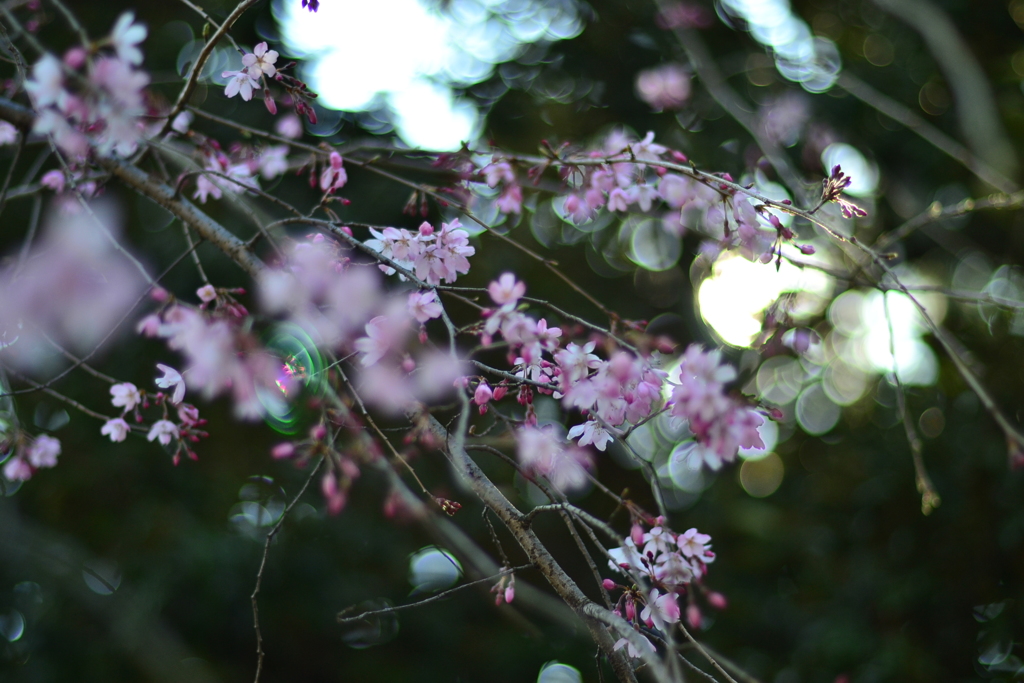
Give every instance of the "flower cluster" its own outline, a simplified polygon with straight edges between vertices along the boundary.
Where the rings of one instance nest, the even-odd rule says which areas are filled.
[[[106,44],[114,49],[115,54],[93,54],[84,47],[75,47],[68,51],[62,60],[50,54],[45,54],[33,65],[31,78],[24,84],[37,114],[33,127],[34,132],[50,135],[63,151],[75,158],[85,158],[91,145],[101,155],[117,154],[125,157],[133,153],[145,132],[141,118],[147,111],[142,91],[149,83],[149,77],[136,67],[142,63],[142,53],[137,46],[147,37],[146,27],[134,23],[133,13],[125,13],[118,20]]]
[[[842,198],[841,193],[852,184],[852,179],[841,170],[841,166],[837,164],[831,170],[829,177],[823,180],[821,203],[834,202],[838,204],[844,217],[849,218],[867,216],[867,212],[854,204]]]
[[[683,533],[675,533],[664,525],[664,517],[653,519],[653,526],[645,533],[640,522],[634,522],[630,533],[621,546],[607,551],[613,559],[609,561],[610,568],[629,577],[633,585],[629,586],[620,585],[609,579],[604,580],[605,589],[623,589],[614,611],[639,629],[641,625],[664,632],[673,624],[679,622],[682,616],[679,599],[687,600],[686,617],[692,627],[700,628],[701,614],[695,599],[698,592],[703,594],[709,604],[720,609],[725,607],[725,598],[717,593],[706,591],[700,583],[707,572],[707,566],[714,561],[715,555],[711,548],[711,537],[692,528]],[[624,638],[616,643],[615,650],[627,645],[630,656],[638,658],[642,655]]]
[[[3,472],[5,478],[10,481],[25,481],[31,478],[37,470],[56,466],[58,457],[61,452],[61,444],[59,440],[47,435],[39,435],[33,440],[29,441],[24,437],[18,438],[15,453],[4,465]],[[5,445],[0,441],[0,446]]]
[[[705,464],[713,470],[720,469],[723,463],[734,461],[739,448],[763,448],[764,444],[757,429],[764,421],[760,415],[742,400],[726,394],[725,385],[737,376],[734,368],[720,362],[719,350],[705,351],[697,345],[691,345],[680,359],[678,383],[673,387],[671,401],[671,415],[687,420],[689,427],[695,438],[694,445],[683,455],[690,467],[697,469]]]
[[[438,231],[428,222],[423,222],[416,233],[403,229],[385,228],[381,231],[370,229],[374,238],[364,242],[367,246],[386,257],[405,270],[413,272],[418,279],[432,285],[454,282],[459,274],[468,273],[470,266],[468,258],[475,253],[475,248],[469,245],[469,236],[456,218],[450,223],[443,223]],[[396,269],[386,264],[380,264],[381,270],[389,275],[394,274]]]
[[[138,329],[143,335],[165,339],[169,348],[184,354],[188,368],[181,374],[164,370],[165,374],[158,382],[158,386],[174,390],[173,403],[179,402],[184,392],[182,374],[187,375],[189,387],[201,391],[207,400],[226,391],[232,394],[236,416],[243,419],[259,419],[269,407],[276,408],[293,387],[283,362],[264,349],[250,333],[244,330],[242,324],[249,312],[231,297],[231,291],[219,290],[212,309],[207,307],[210,301],[204,301],[202,309],[174,302],[158,313],[151,314],[140,322]],[[205,287],[200,290],[199,298],[209,297]],[[164,298],[166,294],[158,293],[157,298]]]

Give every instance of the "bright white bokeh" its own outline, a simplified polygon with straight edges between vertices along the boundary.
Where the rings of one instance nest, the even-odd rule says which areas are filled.
[[[775,265],[752,262],[734,253],[725,253],[715,261],[711,276],[700,285],[698,300],[702,317],[726,343],[738,347],[749,347],[762,329],[762,312],[785,292],[798,292],[798,303],[805,307],[790,313],[813,315],[823,309],[833,286],[831,279],[822,271],[809,268],[801,269],[784,260],[777,272]]]
[[[296,2],[277,2],[274,8],[289,55],[309,60],[305,75],[324,108],[353,112],[370,111],[385,107],[391,110],[397,134],[409,146],[437,150],[457,150],[463,141],[472,143],[480,132],[482,115],[471,101],[457,97],[453,89],[478,83],[490,77],[496,65],[514,59],[528,43],[540,40],[551,42],[579,35],[583,28],[573,2],[547,3],[536,0],[523,0],[505,7],[493,0],[452,0],[443,14],[432,10],[418,0],[332,0],[322,3],[316,13],[309,12]]]

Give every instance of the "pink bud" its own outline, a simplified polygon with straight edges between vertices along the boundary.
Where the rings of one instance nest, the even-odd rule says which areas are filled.
[[[402,360],[402,367],[405,372],[410,373],[416,368],[416,363],[411,357],[407,356]]]
[[[492,393],[494,401],[500,401],[507,394],[508,388],[506,385],[499,385],[494,388]]]
[[[807,255],[811,255],[815,253],[816,249],[811,245],[799,245],[799,249],[803,254]]]
[[[337,171],[342,168],[342,158],[340,154],[336,152],[331,152],[329,156],[329,160],[331,168]]]
[[[474,394],[474,402],[479,406],[483,406],[493,399],[493,393],[486,381],[481,381],[478,385]]]
[[[289,442],[286,442],[275,445],[271,450],[271,454],[274,459],[284,459],[289,458],[295,453],[295,447],[293,443]]]
[[[617,587],[614,581],[607,578],[603,580],[602,584],[606,590],[613,590]]]
[[[272,115],[276,115],[278,111],[277,108],[276,103],[273,98],[269,95],[269,91],[265,90],[264,102],[267,109]]]
[[[638,524],[633,524],[631,528],[630,536],[634,543],[638,547],[643,545],[643,541],[644,533],[642,527]]]
[[[419,232],[421,236],[428,237],[432,236],[434,232],[434,227],[429,224],[428,222],[424,221],[419,228]]]
[[[342,226],[338,229],[343,233],[352,238],[353,234],[351,227],[347,226]]]
[[[727,608],[727,600],[724,595],[718,592],[711,592],[707,594],[707,600],[710,605],[715,608],[721,610]]]
[[[156,301],[161,303],[167,301],[169,297],[169,293],[163,288],[158,286],[151,289],[150,294],[151,298]]]
[[[310,434],[311,438],[315,441],[320,441],[327,437],[327,430],[325,426],[321,424],[318,424],[311,429]]]
[[[686,613],[687,621],[692,629],[699,629],[702,622],[702,618],[700,610],[696,605],[691,604],[687,608]]]
[[[627,600],[625,605],[626,613],[626,617],[627,621],[634,621],[636,617],[635,605],[632,600]]]
[[[514,600],[515,594],[514,583],[510,583],[510,585],[506,589],[504,593],[504,598],[506,603],[510,603]]]

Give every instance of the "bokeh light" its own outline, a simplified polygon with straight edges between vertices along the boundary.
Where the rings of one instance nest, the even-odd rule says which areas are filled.
[[[310,60],[307,77],[324,107],[351,112],[390,111],[390,122],[403,141],[413,147],[442,150],[457,149],[463,141],[473,141],[479,131],[482,116],[472,102],[455,94],[455,90],[487,80],[497,65],[515,59],[529,44],[539,41],[553,42],[577,36],[584,28],[573,1],[541,2],[534,0],[512,3],[489,0],[454,0],[444,3],[445,12],[436,11],[420,0],[334,0],[322,3],[317,13],[309,13],[296,2],[276,2],[274,8],[289,55]]]

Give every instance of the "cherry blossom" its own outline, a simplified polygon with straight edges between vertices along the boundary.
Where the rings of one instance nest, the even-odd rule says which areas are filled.
[[[15,456],[5,463],[3,472],[6,479],[10,481],[27,481],[33,476],[33,469],[29,463],[21,457]]]
[[[134,23],[134,13],[130,11],[122,14],[118,19],[113,27],[110,39],[119,59],[133,65],[140,65],[144,57],[138,47],[146,38],[148,33],[146,27],[141,24]]]
[[[0,145],[12,144],[18,140],[18,131],[16,127],[6,121],[2,121],[0,124]]]
[[[126,382],[113,385],[110,389],[110,393],[112,396],[112,405],[116,407],[123,407],[125,412],[133,410],[136,406],[142,402],[142,397],[137,387],[131,383]]]
[[[172,403],[177,404],[181,402],[184,396],[186,388],[182,375],[176,370],[169,366],[158,363],[156,367],[164,373],[163,377],[158,378],[154,381],[158,387],[168,389],[174,386],[174,392],[171,398]]]
[[[563,492],[571,492],[584,488],[588,480],[587,472],[593,469],[593,459],[589,452],[579,448],[571,447],[565,448],[555,434],[552,426],[541,428],[527,427],[516,432],[518,447],[517,452],[520,463],[527,472],[546,477],[555,488]]]
[[[407,326],[404,317],[396,315],[381,315],[373,318],[364,326],[367,336],[356,339],[354,344],[357,351],[364,354],[360,363],[365,367],[376,363],[393,348],[400,344]]]
[[[654,587],[649,594],[646,607],[641,611],[640,618],[649,626],[664,630],[668,624],[676,623],[680,620],[681,612],[676,597],[672,592],[661,595],[658,589]]]
[[[579,437],[579,446],[585,446],[592,443],[598,450],[604,451],[609,443],[614,440],[612,435],[600,424],[594,420],[590,420],[580,425],[577,425],[570,429],[567,438],[571,440]]]
[[[258,44],[254,47],[253,53],[245,54],[242,58],[243,64],[249,76],[253,79],[259,79],[264,74],[269,77],[273,77],[276,72],[275,64],[278,58],[278,52],[274,50],[268,50],[268,45],[265,41]]]
[[[28,462],[35,468],[50,468],[56,466],[57,462],[57,458],[61,452],[61,445],[59,440],[53,437],[46,435],[39,435],[26,451],[25,456]]]
[[[630,657],[634,659],[639,659],[643,657],[643,653],[636,649],[632,641],[625,638],[621,638],[613,645],[613,650],[619,650],[623,647],[627,647],[627,652]],[[642,636],[641,637],[643,641],[652,653],[656,652],[655,646],[646,637]]]
[[[336,152],[331,152],[329,156],[329,164],[325,166],[321,174],[319,182],[321,190],[330,193],[343,187],[347,182],[347,175],[343,165],[343,160],[340,154]]]
[[[209,303],[214,301],[217,297],[216,289],[212,285],[208,284],[199,288],[196,293],[198,298],[204,303]]]
[[[101,429],[101,434],[108,436],[112,442],[123,442],[130,431],[130,427],[126,421],[122,418],[116,418],[106,422]]]
[[[52,104],[62,106],[67,94],[64,88],[64,77],[60,61],[54,55],[45,54],[33,65],[31,78],[25,82],[24,86],[37,110]]]
[[[430,319],[437,318],[441,316],[443,309],[434,290],[428,290],[421,292],[410,292],[408,299],[408,311],[420,324],[425,323]]]
[[[689,98],[691,93],[690,74],[679,64],[670,63],[661,65],[652,69],[641,71],[636,78],[636,92],[639,98],[658,111],[677,109],[681,108]]]
[[[162,419],[153,424],[147,436],[147,440],[151,442],[157,439],[163,445],[168,445],[174,439],[179,438],[179,431],[176,425],[168,420]]]
[[[492,300],[500,306],[510,305],[514,307],[518,300],[524,296],[526,291],[526,287],[524,283],[517,281],[514,274],[510,273],[503,273],[497,281],[492,281],[488,287],[488,292]]]
[[[222,78],[231,78],[225,88],[225,97],[232,98],[238,93],[244,101],[250,101],[255,90],[259,89],[260,84],[250,76],[248,71],[226,71],[222,72]]]

